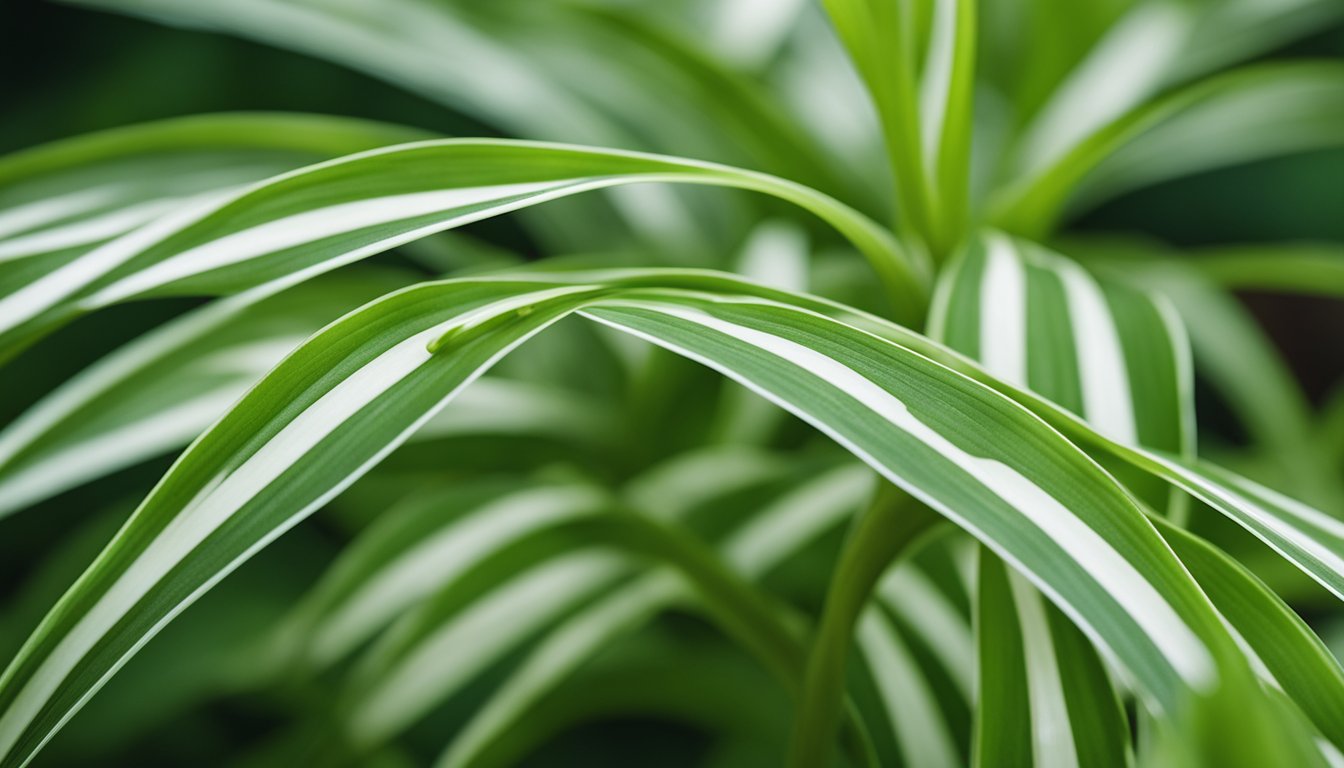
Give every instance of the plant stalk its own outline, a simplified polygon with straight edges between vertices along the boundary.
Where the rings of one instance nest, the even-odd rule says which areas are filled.
[[[590,523],[610,528],[614,540],[629,548],[653,556],[679,572],[699,595],[711,616],[725,632],[736,639],[782,682],[795,698],[805,693],[804,677],[808,651],[801,639],[800,622],[793,622],[786,606],[776,602],[732,570],[711,550],[693,536],[679,529],[635,512],[627,512]],[[841,710],[836,716],[843,753],[857,766],[875,765],[871,742],[856,711],[847,701],[836,702]]]
[[[790,768],[821,768],[829,763],[843,710],[847,656],[857,620],[878,580],[894,560],[911,549],[911,545],[943,518],[892,485],[883,482],[871,503],[854,525],[840,555],[829,586],[826,600],[807,663],[801,696],[793,725],[787,763]]]

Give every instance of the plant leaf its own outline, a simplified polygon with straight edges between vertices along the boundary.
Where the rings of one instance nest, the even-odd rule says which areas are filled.
[[[610,498],[599,489],[581,484],[529,483],[514,479],[454,486],[431,493],[421,493],[381,517],[346,550],[296,611],[295,628],[302,663],[317,670],[339,660],[400,614],[422,601],[440,586],[458,579],[480,562],[519,539],[558,524],[602,511],[610,505]]]
[[[1254,656],[1257,668],[1270,685],[1281,690],[1306,714],[1325,737],[1338,748],[1344,749],[1344,670],[1318,637],[1296,613],[1246,568],[1204,540],[1165,521],[1158,521],[1159,530]]]
[[[1257,443],[1264,446],[1267,460],[1301,497],[1324,509],[1344,509],[1344,492],[1334,467],[1312,444],[1312,418],[1310,405],[1273,343],[1241,303],[1202,274],[1197,261],[1139,244],[1129,243],[1078,248],[1096,269],[1166,296],[1189,331],[1197,370],[1215,387]],[[1292,275],[1293,260],[1285,260],[1280,274]],[[1322,286],[1329,287],[1328,275],[1314,275]]]
[[[1227,639],[1216,615],[1135,505],[1109,477],[1034,416],[1003,397],[907,348],[806,309],[764,298],[735,298],[725,287],[778,298],[790,297],[715,274],[653,271],[566,276],[572,283],[534,278],[463,279],[405,289],[346,317],[295,351],[186,452],[97,562],[60,602],[0,679],[0,740],[7,764],[22,764],[108,675],[168,620],[248,556],[359,477],[493,361],[566,313],[591,304],[584,314],[695,358],[751,386],[828,433],[890,479],[908,488],[1015,563],[1128,671],[1154,710],[1174,710],[1185,691],[1211,685]]]
[[[110,130],[56,142],[6,156],[0,163],[0,260],[11,273],[22,263],[62,264],[99,243],[122,234],[203,193],[235,187],[323,159],[426,137],[425,133],[406,128],[344,118],[277,113],[237,113],[178,118]]]
[[[989,372],[1037,392],[1076,413],[1087,413],[1090,423],[1130,442],[1142,441],[1184,453],[1192,446],[1192,401],[1188,357],[1176,353],[1184,338],[1161,307],[1129,290],[1101,284],[1064,257],[1001,235],[989,235],[972,244],[945,274],[930,326],[953,348],[981,358]],[[981,656],[975,757],[979,765],[993,765],[1016,753],[1021,763],[1030,764],[1125,765],[1129,761],[1128,725],[1109,675],[1085,637],[1029,585],[988,552],[980,557],[977,627]],[[1164,483],[1139,489],[1156,504],[1168,502]]]
[[[1281,155],[1340,146],[1344,129],[1344,67],[1334,62],[1292,62],[1258,65],[1218,77],[1194,89],[1183,105],[1169,104],[1165,115],[1155,112],[1104,159],[1083,179],[1069,205],[1073,211],[1086,209],[1131,190],[1207,170]]]
[[[577,612],[545,637],[448,745],[438,762],[439,766],[465,766],[506,738],[515,724],[526,718],[542,697],[618,636],[629,633],[649,620],[659,610],[690,598],[686,584],[665,569],[648,573]],[[746,524],[729,535],[721,547],[728,562],[753,581],[780,565],[784,559],[814,537],[839,524],[871,491],[871,474],[848,465],[820,476],[804,484],[758,512]]]
[[[639,182],[678,182],[749,189],[779,197],[808,209],[836,227],[867,257],[897,301],[919,303],[925,280],[922,264],[910,261],[886,230],[837,201],[800,185],[770,176],[707,163],[635,153],[508,140],[441,140],[384,148],[335,160],[276,177],[242,192],[191,206],[91,251],[41,276],[32,274],[0,298],[0,346],[9,345],[82,312],[138,297],[238,292],[260,286],[273,290],[428,234],[579,192]]]
[[[91,480],[187,445],[229,408],[253,383],[309,335],[348,310],[411,281],[392,273],[365,271],[356,276],[335,275],[268,297],[252,294],[227,299],[179,317],[106,356],[47,395],[0,431],[0,517]]]
[[[1071,143],[1040,140],[1051,152],[999,193],[994,216],[1002,225],[1027,236],[1045,235],[1056,225],[1073,193],[1082,194],[1081,204],[1092,203],[1138,185],[1235,162],[1338,144],[1344,69],[1333,63],[1253,64],[1184,86],[1115,114],[1078,135]],[[1273,116],[1282,117],[1285,112],[1294,118],[1288,123],[1275,122],[1271,131],[1256,121]],[[1210,135],[1213,125],[1217,128],[1216,139]],[[1086,181],[1090,186],[1078,189]]]

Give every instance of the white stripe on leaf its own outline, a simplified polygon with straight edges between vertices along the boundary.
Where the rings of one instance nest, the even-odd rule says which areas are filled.
[[[985,251],[986,265],[980,285],[980,313],[979,356],[985,367],[990,373],[1016,386],[1025,387],[1027,383],[1027,287],[1024,266],[1012,242],[1005,236],[996,234],[986,238]]]
[[[531,195],[573,184],[574,179],[558,182],[537,182],[436,190],[385,196],[335,204],[274,220],[221,237],[174,255],[102,289],[87,301],[94,306],[109,304],[181,279],[309,243],[317,238],[349,233],[370,227],[470,206],[485,204],[521,195]]]
[[[531,532],[599,509],[604,497],[597,490],[581,487],[547,486],[511,494],[493,501],[473,511],[466,517],[433,532],[363,579],[359,587],[313,631],[313,655],[318,663],[331,662],[409,606],[463,574],[495,551]]]
[[[1064,259],[1052,259],[1065,288],[1079,367],[1078,372],[1083,403],[1083,415],[1094,428],[1116,441],[1132,445],[1137,444],[1138,438],[1129,375],[1118,331],[1101,288],[1082,268]]]
[[[860,618],[856,636],[860,649],[873,673],[872,678],[880,694],[904,761],[908,765],[952,768],[963,764],[938,703],[921,670],[897,631],[878,609],[869,607]]]
[[[1078,768],[1077,752],[1065,694],[1046,608],[1040,594],[1015,572],[1006,571],[1022,633],[1034,761],[1036,768]]]
[[[46,656],[0,718],[0,755],[8,752],[76,665],[95,648],[98,642],[164,577],[243,506],[279,478],[333,431],[431,358],[427,345],[448,331],[492,311],[503,314],[551,298],[592,289],[588,286],[568,286],[513,296],[463,314],[401,340],[343,380],[291,420],[237,468],[206,483],[194,499],[172,519]],[[160,622],[171,620],[175,610]],[[508,346],[494,357],[508,353]],[[330,489],[328,496],[341,489]],[[470,376],[458,389],[471,381]]]
[[[515,644],[565,613],[574,603],[617,576],[622,570],[624,558],[616,554],[585,552],[559,557],[524,573],[475,604],[416,644],[413,651],[382,678],[376,687],[362,696],[356,712],[347,723],[352,741],[361,744],[374,744],[408,724],[439,699],[442,691],[459,685],[468,677],[509,651]]]
[[[1140,571],[1101,536],[1053,497],[1020,473],[1001,461],[970,455],[913,415],[898,398],[842,363],[796,342],[722,320],[700,310],[647,302],[623,302],[694,323],[756,347],[821,378],[891,424],[927,445],[1031,521],[1112,597],[1141,628],[1181,678],[1194,689],[1204,689],[1216,679],[1212,657],[1200,639]],[[891,468],[876,460],[817,418],[804,418],[921,500],[972,531],[980,528],[921,489],[911,487]],[[993,542],[985,540],[1024,573],[1034,574],[1034,569]],[[740,380],[740,375],[683,348],[677,351]],[[1062,600],[1060,606],[1085,628],[1090,622]],[[758,389],[759,393],[785,407],[792,407],[771,393]],[[1058,591],[1042,580],[1036,586],[1059,597]],[[664,339],[649,339],[672,348]],[[1104,640],[1093,630],[1092,635],[1104,644]]]

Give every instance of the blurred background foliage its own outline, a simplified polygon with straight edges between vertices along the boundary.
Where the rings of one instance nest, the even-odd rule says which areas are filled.
[[[320,514],[263,551],[154,640],[54,741],[33,765],[293,765],[321,752],[322,726],[295,716],[333,692],[321,679],[292,684],[255,661],[274,628],[377,509],[405,491],[420,467],[414,454],[405,452]],[[0,151],[7,152],[68,136],[163,118],[220,111],[282,110],[353,116],[413,126],[444,135],[509,136],[515,132],[353,69],[237,37],[57,4],[10,0],[0,5],[0,59],[6,73],[0,105]],[[1124,194],[1068,222],[1065,239],[1119,233],[1184,249],[1300,240],[1344,244],[1344,148],[1268,159],[1189,176]],[[0,656],[8,658],[60,593],[90,561],[172,459],[164,456],[74,489],[6,522],[0,542]],[[696,686],[717,691],[724,711],[762,720],[742,725],[745,733],[778,734],[787,728],[788,708],[759,670],[722,643],[701,619],[673,611],[637,644],[619,645],[602,655],[577,685],[620,691],[630,679]],[[623,713],[596,713],[577,729],[559,728],[573,712],[552,712],[560,735],[533,734],[550,747],[524,760],[527,765],[686,765],[716,753],[725,765],[737,764],[686,711],[670,719],[632,696]],[[95,358],[200,302],[177,299],[123,305],[73,323],[24,355],[21,376],[2,382],[1,425]],[[1344,304],[1332,299],[1254,291],[1239,296],[1270,335],[1313,404],[1344,394]],[[367,764],[421,764],[443,748],[443,725],[460,720],[492,685],[480,680]],[[531,457],[507,440],[493,453],[483,441],[458,454],[444,454],[462,478],[497,469],[549,467],[557,456],[574,459],[572,446],[533,446]],[[824,573],[841,539],[837,529],[779,576],[781,588],[805,609],[816,610]],[[1233,452],[1248,439],[1211,387],[1199,389],[1200,437],[1210,455]],[[507,217],[464,229],[480,245],[533,258],[543,251],[529,232]],[[1262,59],[1344,58],[1344,21],[1260,55]],[[706,520],[722,520],[727,511],[777,494],[787,479],[766,475],[701,512]],[[653,450],[665,457],[704,440],[709,425],[664,416],[667,441]],[[723,384],[670,357],[664,367],[680,370],[687,401],[719,396]],[[424,258],[399,249],[375,258],[378,265],[433,275]],[[783,427],[775,444],[813,450],[815,438],[796,425]],[[1327,605],[1304,586],[1303,614],[1327,624]],[[608,61],[612,68],[639,68],[638,52],[617,49]],[[706,156],[692,136],[683,145],[636,147]],[[636,12],[676,20],[677,10],[647,3]],[[656,464],[659,455],[624,455],[631,470]],[[676,392],[644,392],[675,414]],[[660,643],[676,645],[675,670],[656,651]],[[692,252],[690,262],[714,264],[717,257]],[[881,209],[880,192],[873,192],[867,207]],[[822,465],[832,455],[817,449]]]

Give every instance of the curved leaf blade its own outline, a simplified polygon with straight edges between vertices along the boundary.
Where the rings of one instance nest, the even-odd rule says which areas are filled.
[[[13,344],[73,315],[134,298],[149,296],[231,293],[263,285],[284,286],[435,232],[573,194],[639,182],[675,182],[755,190],[797,204],[831,224],[864,254],[900,304],[918,307],[924,290],[923,265],[910,260],[886,230],[830,197],[784,179],[719,165],[646,154],[523,141],[469,139],[432,141],[389,147],[349,156],[279,176],[234,195],[189,206],[89,252],[43,275],[32,275],[0,297],[0,343]]]
[[[1186,691],[1212,685],[1225,636],[1211,608],[1130,499],[1077,449],[1012,401],[908,349],[809,310],[763,299],[702,292],[750,287],[730,277],[654,271],[608,274],[603,280],[565,284],[533,278],[458,280],[406,289],[344,318],[296,351],[180,459],[114,542],[46,620],[0,681],[0,733],[9,764],[20,764],[149,636],[241,561],[358,477],[496,359],[558,318],[575,310],[699,360],[760,391],[816,425],[891,479],[907,487],[1017,564],[1130,672],[1154,710],[1173,711]],[[999,431],[1030,439],[1002,439]]]

